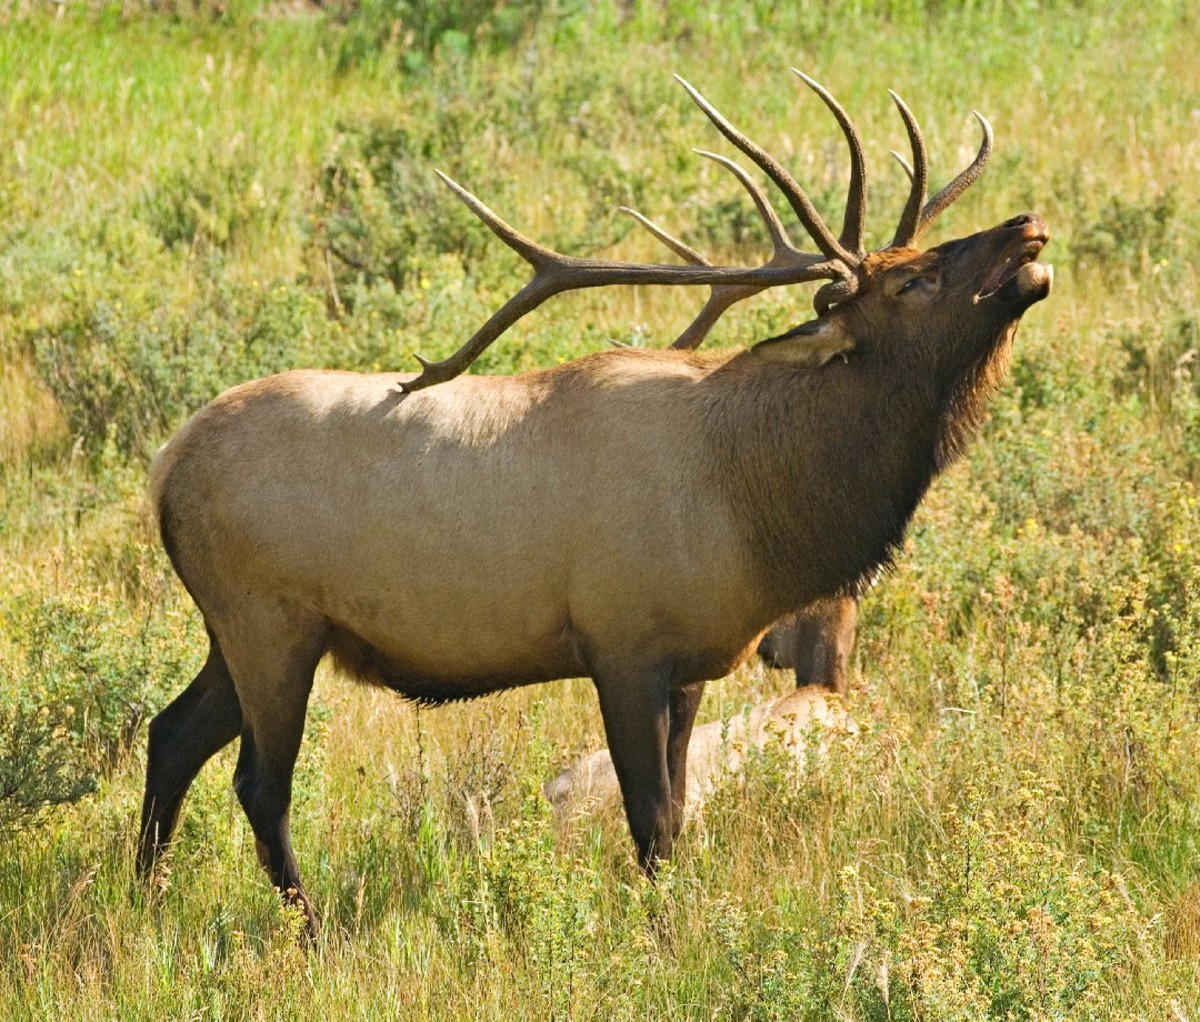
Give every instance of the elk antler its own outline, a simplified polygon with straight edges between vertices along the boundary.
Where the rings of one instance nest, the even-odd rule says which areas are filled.
[[[634,263],[576,258],[557,253],[523,236],[471,193],[440,171],[436,173],[491,230],[535,269],[532,279],[488,320],[462,347],[446,359],[435,363],[416,356],[423,369],[417,378],[399,384],[408,393],[451,379],[462,373],[502,332],[555,294],[571,290],[617,284],[710,285],[712,292],[701,312],[672,345],[677,348],[697,347],[721,315],[734,303],[772,287],[822,279],[828,280],[813,297],[818,314],[857,293],[857,270],[865,256],[863,244],[866,213],[866,170],[861,141],[848,115],[827,90],[797,69],[793,71],[820,96],[840,124],[851,151],[851,175],[841,236],[835,238],[799,184],[774,158],[735,128],[683,78],[675,76],[720,132],[775,182],[821,254],[803,252],[792,243],[765,193],[741,167],[724,156],[696,149],[734,174],[750,195],[771,239],[772,257],[759,267],[718,266],[634,210],[622,207],[688,265]],[[923,139],[914,117],[895,93],[891,93],[908,129],[915,170],[897,155],[912,179],[912,190],[891,246],[908,245],[979,176],[990,153],[992,136],[988,122],[977,113],[986,137],[974,162],[929,202],[925,203],[926,157]]]
[[[925,202],[927,178],[926,153],[923,137],[915,119],[902,99],[893,90],[888,91],[904,119],[913,154],[913,163],[911,167],[901,155],[893,150],[892,154],[905,170],[911,181],[910,195],[890,247],[909,247],[914,245],[935,219],[967,189],[982,173],[991,153],[993,140],[992,128],[986,118],[976,111],[972,111],[983,131],[983,139],[973,162],[930,200]]]
[[[897,152],[892,152],[908,174],[912,186],[908,201],[890,248],[913,245],[938,216],[981,175],[992,149],[992,130],[986,119],[975,111],[985,136],[975,160],[923,207],[927,178],[927,157],[923,137],[914,116],[895,91],[888,90],[903,118],[914,156],[912,167]],[[815,91],[833,112],[846,137],[851,152],[851,177],[840,245],[855,256],[854,266],[866,255],[863,245],[867,198],[867,175],[861,140],[847,113],[828,91],[802,71],[790,69]],[[697,348],[719,317],[735,302],[759,293],[763,287],[714,286],[712,294],[698,316],[673,343],[672,348]],[[764,194],[739,166],[726,159],[700,150],[695,151],[717,160],[734,172],[750,193],[768,229],[774,249],[773,263],[783,263],[791,246]],[[776,172],[760,161],[751,143],[739,136],[686,82],[682,83],[723,133],[767,171],[786,194],[799,189],[785,171],[763,154]],[[818,315],[852,296],[857,290],[857,278],[853,276],[822,285],[812,300]],[[634,211],[624,208],[683,258],[708,265],[702,257]],[[807,227],[810,217],[824,229],[814,210],[795,210]]]
[[[772,157],[731,126],[689,83],[676,76],[691,96],[728,139],[751,158],[777,184],[820,249],[821,255],[805,253],[792,246],[768,201],[745,172],[723,157],[711,156],[731,169],[749,190],[772,238],[774,253],[770,261],[758,267],[715,266],[637,213],[633,215],[690,265],[642,264],[577,258],[559,254],[521,235],[476,197],[438,170],[439,176],[490,229],[534,268],[534,278],[501,308],[459,350],[443,361],[431,362],[417,356],[423,370],[417,378],[400,384],[408,393],[459,376],[504,330],[558,292],[614,284],[656,284],[711,285],[715,291],[704,310],[677,344],[691,336],[695,339],[688,346],[698,344],[718,317],[734,302],[769,287],[822,279],[840,282],[851,294],[860,257],[832,235],[799,185]],[[862,207],[862,197],[852,195],[847,209]],[[849,121],[839,109],[834,111],[845,126]],[[853,149],[857,140],[852,128],[848,134]],[[849,241],[860,242],[851,229]],[[861,193],[861,168],[857,173]]]
[[[851,176],[842,233],[837,240],[848,266],[856,266],[865,255],[863,245],[866,205],[866,170],[861,141],[848,115],[827,90],[795,67],[793,72],[814,90],[834,114],[846,137],[851,153]],[[734,129],[683,79],[679,79],[703,110],[729,139],[767,172],[789,198],[798,193],[799,198],[791,202],[805,225],[814,224],[825,241],[832,243],[827,229],[795,181],[769,156]],[[767,228],[773,247],[773,255],[769,265],[785,265],[800,256],[763,191],[739,165],[724,157],[697,148],[697,153],[719,162],[733,173],[749,193]],[[679,349],[693,349],[699,346],[719,317],[736,302],[757,294],[765,288],[750,286],[719,286],[713,288],[710,298],[694,321],[681,333],[671,347]],[[856,277],[848,276],[824,285],[813,299],[817,312],[823,312],[834,302],[850,297],[856,290]],[[624,211],[633,215],[657,237],[688,261],[708,265],[704,258],[636,212],[623,206]]]

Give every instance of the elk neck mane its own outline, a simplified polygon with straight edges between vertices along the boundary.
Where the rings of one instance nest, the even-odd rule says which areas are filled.
[[[988,402],[1008,373],[1014,340],[1019,324],[1015,321],[1005,327],[982,356],[963,373],[949,382],[942,403],[944,407],[936,450],[936,472],[940,473],[962,455],[970,441],[975,437],[987,415]]]
[[[979,361],[943,387],[916,373],[897,380],[894,374],[879,372],[853,355],[848,363],[834,361],[820,367],[780,368],[745,352],[725,360],[708,374],[705,399],[710,405],[708,444],[714,456],[712,486],[739,512],[748,553],[782,613],[822,596],[859,593],[879,571],[889,566],[916,508],[934,477],[959,455],[984,416],[986,401],[1005,372],[1013,329],[1008,329]]]

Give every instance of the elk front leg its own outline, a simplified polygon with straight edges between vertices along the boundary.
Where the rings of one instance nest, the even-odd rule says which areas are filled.
[[[682,826],[687,787],[687,756],[694,720],[705,689],[705,682],[700,681],[671,689],[669,701],[669,726],[667,744],[667,763],[671,794],[672,816],[672,840],[678,839]]]
[[[626,668],[610,666],[596,671],[594,677],[610,753],[622,795],[631,834],[637,848],[639,865],[653,877],[657,862],[670,857],[675,830],[671,786],[667,755],[670,712],[670,694],[666,670],[651,668]],[[686,740],[680,756],[681,767],[686,759]]]

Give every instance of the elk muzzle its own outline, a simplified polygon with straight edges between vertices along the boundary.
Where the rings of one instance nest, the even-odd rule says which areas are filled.
[[[1049,239],[1049,232],[1042,218],[1034,214],[1023,214],[1000,225],[996,230],[1012,234],[1004,243],[999,262],[986,278],[974,298],[975,304],[996,297],[1005,305],[1027,306],[1043,299],[1049,294],[1052,285],[1053,271],[1050,265],[1035,261]]]

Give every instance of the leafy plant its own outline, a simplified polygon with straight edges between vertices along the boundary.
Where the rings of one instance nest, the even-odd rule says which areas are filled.
[[[454,0],[445,4],[430,0],[343,0],[335,6],[335,16],[346,25],[339,45],[337,61],[342,72],[384,54],[395,54],[402,68],[410,72],[420,71],[436,58],[465,59],[477,51],[497,53],[513,47],[539,19],[547,5],[546,0]]]
[[[165,244],[225,250],[254,238],[268,236],[287,213],[289,196],[286,188],[264,187],[253,154],[253,142],[240,133],[230,139],[213,142],[200,138],[192,155],[184,166],[166,171],[143,196],[141,217]]]
[[[48,809],[77,801],[95,790],[96,784],[87,763],[71,733],[70,723],[74,715],[74,706],[29,708],[12,704],[0,706],[0,833],[10,836],[17,831],[35,826]]]

